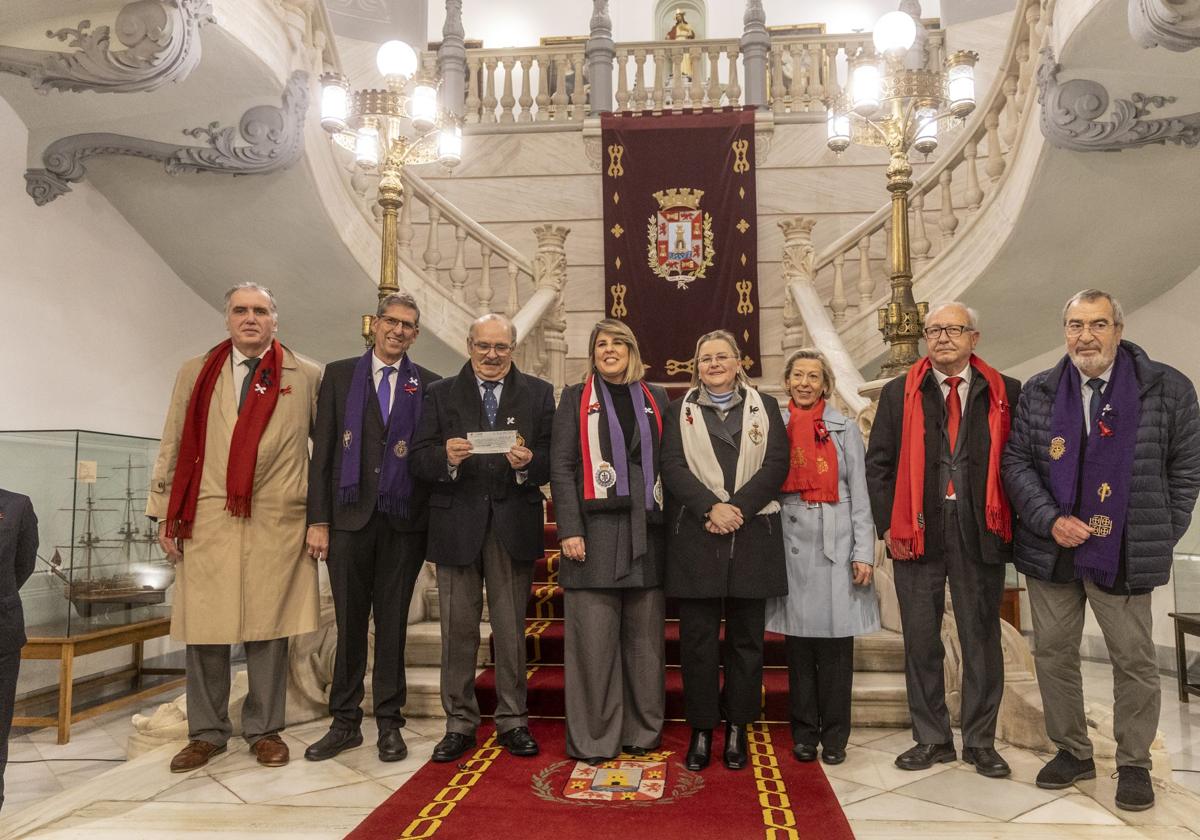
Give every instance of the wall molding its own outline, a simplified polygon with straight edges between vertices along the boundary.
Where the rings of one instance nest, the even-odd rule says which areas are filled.
[[[1129,0],[1128,11],[1128,21],[1131,34],[1137,42],[1146,48],[1161,46],[1172,51],[1184,52],[1200,46],[1200,3],[1195,0]]]
[[[211,172],[235,175],[266,174],[285,169],[300,158],[304,149],[304,124],[308,101],[308,73],[296,70],[291,76],[283,92],[281,106],[257,105],[244,112],[236,129],[213,122],[206,126],[184,130],[183,134],[207,141],[205,146],[184,146],[111,133],[89,133],[68,136],[55,141],[43,153],[44,169],[28,169],[25,175],[27,192],[39,207],[72,190],[69,184],[81,181],[86,176],[85,161],[96,156],[123,155],[161,161],[168,174]],[[238,134],[246,144],[237,145]]]
[[[1117,151],[1149,145],[1169,143],[1191,147],[1200,145],[1200,113],[1157,119],[1145,119],[1150,111],[1174,102],[1176,97],[1133,93],[1129,99],[1112,99],[1109,120],[1097,120],[1110,110],[1110,98],[1106,88],[1095,80],[1077,79],[1060,82],[1058,77],[1063,68],[1055,61],[1053,50],[1047,46],[1041,50],[1042,59],[1037,71],[1038,100],[1041,105],[1040,125],[1044,138],[1056,147],[1073,151]]]
[[[29,78],[35,89],[44,94],[52,90],[123,93],[150,91],[170,82],[185,79],[201,59],[200,26],[214,22],[210,0],[137,0],[124,5],[117,15],[114,27],[101,26],[91,31],[91,20],[81,20],[77,27],[45,32],[47,38],[67,42],[75,51],[34,50],[0,45],[0,70]],[[127,49],[112,51],[111,41],[114,30],[116,38]]]

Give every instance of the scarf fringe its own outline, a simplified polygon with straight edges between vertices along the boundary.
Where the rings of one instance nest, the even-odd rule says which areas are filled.
[[[228,497],[226,502],[225,509],[229,511],[233,517],[248,518],[251,516],[251,496],[244,496],[239,495]]]
[[[388,514],[408,518],[409,514],[409,497],[390,493],[386,493],[379,496],[379,509]]]
[[[359,486],[356,484],[348,487],[340,487],[338,491],[338,503],[344,506],[348,506],[356,504],[359,498]]]
[[[173,519],[167,519],[166,524],[165,534],[168,538],[191,539],[192,535],[192,522],[189,520]]]

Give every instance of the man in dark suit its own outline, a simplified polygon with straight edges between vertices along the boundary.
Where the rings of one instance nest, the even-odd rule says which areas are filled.
[[[442,637],[441,689],[448,730],[433,752],[432,761],[452,762],[474,746],[480,712],[473,688],[485,581],[495,650],[497,742],[519,756],[537,755],[538,747],[527,726],[524,619],[532,581],[533,562],[543,553],[543,499],[539,487],[549,481],[551,429],[555,408],[552,384],[521,372],[512,363],[517,330],[506,317],[489,313],[473,322],[467,340],[468,361],[456,377],[441,380],[428,390],[412,459],[416,476],[431,483],[428,554],[437,565]],[[469,434],[486,431],[515,433],[515,442],[502,454],[474,453]]]
[[[423,405],[425,387],[441,377],[411,361],[407,354],[419,333],[419,307],[409,294],[391,294],[381,300],[371,325],[375,346],[362,355],[328,364],[319,394],[309,475],[307,548],[314,558],[327,563],[334,600],[338,639],[329,706],[333,721],[329,732],[305,751],[306,760],[325,760],[362,743],[361,726],[368,644],[368,622],[373,612],[375,628],[375,659],[372,684],[380,760],[401,761],[408,753],[401,733],[406,695],[404,655],[409,605],[426,550],[427,488],[410,473],[410,456]]]
[[[0,810],[5,802],[3,777],[8,757],[8,747],[20,661],[20,651],[26,640],[23,611],[19,591],[33,572],[39,540],[37,519],[30,498],[0,488]]]
[[[907,693],[916,745],[896,758],[900,769],[918,770],[957,759],[945,699],[941,633],[946,583],[948,579],[963,659],[961,718],[964,761],[987,777],[1008,776],[1011,768],[993,747],[1004,678],[999,612],[1004,587],[1005,563],[1011,561],[1013,517],[999,474],[999,463],[1020,389],[1017,380],[1004,377],[973,354],[980,337],[976,312],[957,302],[933,306],[926,319],[927,357],[884,386],[870,437],[866,466],[873,516],[891,555],[904,633]]]

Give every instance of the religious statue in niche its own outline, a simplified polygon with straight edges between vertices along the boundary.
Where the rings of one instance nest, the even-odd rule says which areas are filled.
[[[685,12],[681,9],[675,9],[675,22],[666,35],[667,40],[693,40],[697,37],[695,31],[687,21]],[[691,58],[690,54],[684,53],[680,63],[680,72],[690,80],[692,75]]]

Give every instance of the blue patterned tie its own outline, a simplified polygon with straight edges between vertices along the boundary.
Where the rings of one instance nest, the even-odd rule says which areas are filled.
[[[498,402],[494,392],[499,383],[495,381],[484,381],[482,385],[484,389],[483,404],[489,427],[495,428],[498,410]]]
[[[1091,390],[1091,394],[1089,408],[1089,431],[1097,421],[1100,412],[1101,402],[1101,392],[1105,384],[1104,380],[1098,377],[1089,379],[1087,384]]]
[[[396,373],[396,369],[390,366],[386,366],[381,369],[382,374],[378,389],[378,397],[380,410],[384,426],[387,427],[390,410],[391,392],[390,375]]]

